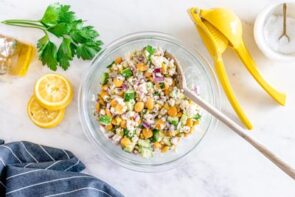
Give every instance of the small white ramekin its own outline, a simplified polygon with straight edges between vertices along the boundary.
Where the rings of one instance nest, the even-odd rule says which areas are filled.
[[[261,13],[257,16],[254,27],[254,37],[257,44],[260,49],[264,54],[266,56],[271,59],[280,60],[293,60],[295,59],[295,55],[289,55],[280,53],[273,50],[270,47],[266,42],[264,35],[264,27],[267,19],[273,14],[277,14],[282,13],[282,2],[278,2],[280,3],[275,3],[270,5],[263,9]],[[294,17],[295,19],[295,2],[286,2],[287,4],[287,16]]]

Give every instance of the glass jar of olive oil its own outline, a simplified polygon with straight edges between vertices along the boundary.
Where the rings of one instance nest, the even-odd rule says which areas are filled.
[[[35,49],[32,45],[26,44],[15,39],[0,34],[0,80],[2,77],[2,79],[8,76],[18,76],[20,77],[25,75],[28,69],[33,57],[35,54]]]

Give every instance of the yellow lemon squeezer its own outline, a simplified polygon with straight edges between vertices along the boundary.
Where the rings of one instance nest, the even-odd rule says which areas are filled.
[[[245,46],[242,37],[242,25],[240,19],[230,10],[222,8],[218,8],[206,10],[202,10],[198,8],[189,8],[188,13],[195,24],[202,39],[214,61],[215,70],[218,78],[229,101],[239,118],[248,129],[252,129],[253,125],[247,117],[242,108],[238,102],[234,93],[227,75],[225,69],[222,58],[222,54],[226,49],[228,47],[232,47],[239,57],[250,73],[262,88],[276,101],[281,105],[285,105],[286,95],[276,90],[264,80],[248,50]]]

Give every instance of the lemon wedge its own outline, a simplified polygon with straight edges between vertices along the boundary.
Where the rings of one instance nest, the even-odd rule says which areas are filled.
[[[28,115],[32,121],[33,123],[42,128],[51,128],[56,126],[62,121],[64,117],[65,109],[63,109],[55,111],[51,111],[41,106],[37,100],[35,96],[32,96],[28,103],[27,110]]]
[[[34,94],[36,98],[40,105],[49,110],[54,111],[63,109],[67,107],[70,103],[73,97],[73,91],[70,83],[66,78],[61,75],[57,74],[48,74],[43,76],[36,82],[34,90]]]

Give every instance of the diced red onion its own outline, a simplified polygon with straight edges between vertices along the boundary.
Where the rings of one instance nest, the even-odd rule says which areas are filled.
[[[144,122],[142,123],[143,127],[148,128],[150,128],[150,125],[148,123]]]
[[[153,72],[156,73],[160,73],[161,72],[161,68],[155,68]]]
[[[163,76],[159,77],[154,75],[154,80],[157,82],[164,82],[165,78]]]
[[[135,113],[134,118],[136,121],[139,117],[140,118],[138,114],[136,114]]]
[[[123,90],[127,90],[128,87],[127,84],[123,83],[122,88]]]

